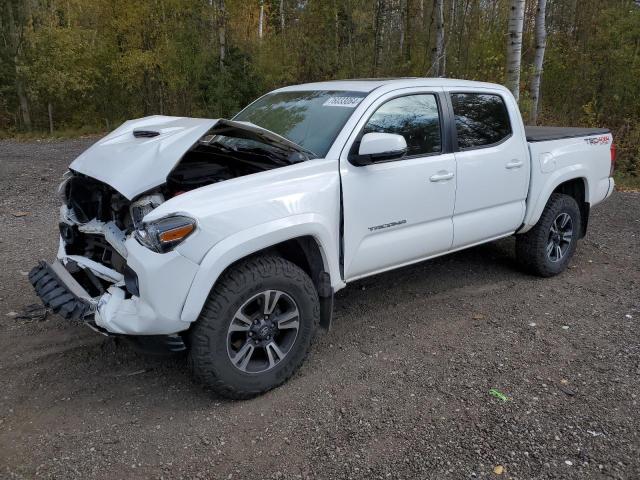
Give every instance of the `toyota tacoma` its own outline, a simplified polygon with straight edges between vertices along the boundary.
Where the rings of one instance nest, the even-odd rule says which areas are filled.
[[[106,335],[156,341],[170,351],[187,351],[195,378],[230,398],[250,398],[282,384],[300,367],[319,328],[329,329],[334,294],[352,281],[515,234],[516,258],[526,271],[548,278],[564,271],[587,229],[590,209],[612,194],[615,147],[608,129],[525,127],[513,96],[502,86],[459,79],[404,79],[331,81],[279,88],[254,101],[231,120],[157,116],[128,121],[73,160],[60,186],[60,240],[56,260],[38,263],[28,277],[45,305],[65,318],[77,320]]]

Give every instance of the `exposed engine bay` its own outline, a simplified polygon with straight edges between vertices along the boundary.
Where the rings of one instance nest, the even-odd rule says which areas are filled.
[[[205,186],[307,160],[308,156],[285,144],[284,148],[276,142],[265,141],[240,129],[240,134],[228,125],[234,123],[227,121],[203,136],[185,153],[168,175],[165,183],[130,200],[115,189],[105,183],[73,170],[73,165],[60,186],[59,194],[63,201],[60,211],[60,232],[66,255],[70,260],[66,265],[78,282],[93,296],[102,295],[110,285],[127,283],[127,252],[125,241],[131,234],[143,229],[143,217],[166,201],[174,197]],[[141,140],[161,134],[153,131],[144,131],[144,136],[134,131],[133,136]],[[129,294],[135,293],[135,288],[128,288]],[[223,127],[225,135],[219,134]]]

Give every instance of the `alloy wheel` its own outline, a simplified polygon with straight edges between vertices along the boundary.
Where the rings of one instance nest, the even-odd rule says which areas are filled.
[[[556,218],[552,224],[550,230],[546,249],[547,255],[550,261],[555,263],[561,261],[567,253],[573,239],[573,222],[571,216],[567,213],[560,213]]]
[[[272,369],[285,359],[295,342],[300,325],[300,313],[297,305],[291,296],[281,290],[265,290],[254,295],[245,302],[236,312],[228,328],[227,341],[227,353],[232,364],[240,371],[251,374],[262,373]]]

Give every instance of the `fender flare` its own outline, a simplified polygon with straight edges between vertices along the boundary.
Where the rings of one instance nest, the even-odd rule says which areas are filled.
[[[262,224],[243,230],[224,239],[211,248],[202,261],[189,290],[181,315],[181,320],[190,323],[197,319],[211,290],[220,276],[230,265],[252,254],[288,240],[310,235],[317,241],[323,258],[325,269],[330,275],[332,287],[337,290],[345,286],[340,274],[338,253],[337,249],[338,239],[333,237],[323,216],[315,214],[300,214]]]
[[[543,180],[543,189],[537,197],[534,204],[526,212],[522,227],[517,233],[524,233],[534,227],[540,218],[549,199],[558,186],[568,181],[580,179],[584,180],[585,194],[585,201],[590,202],[590,194],[588,176],[588,171],[585,166],[581,165],[574,165],[555,171],[547,178]]]

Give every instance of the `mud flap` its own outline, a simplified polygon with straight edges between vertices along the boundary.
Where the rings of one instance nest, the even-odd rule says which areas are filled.
[[[52,266],[41,260],[37,266],[33,268],[29,274],[29,281],[33,286],[38,296],[46,307],[50,308],[53,312],[62,316],[63,318],[73,320],[84,320],[93,314],[92,304],[88,299],[88,295],[84,290],[71,276],[57,260]],[[69,277],[62,280],[59,275],[65,276],[60,269],[61,267]],[[81,298],[86,295],[87,298]]]
[[[320,328],[327,332],[330,330],[331,326],[333,310],[334,292],[331,286],[330,277],[327,272],[320,272],[319,279],[317,286],[319,296],[320,308]]]

